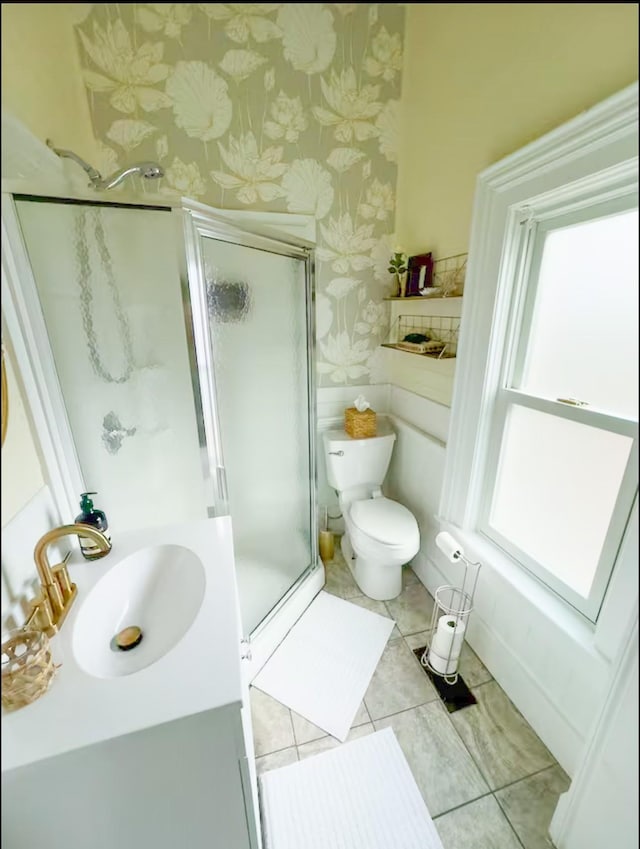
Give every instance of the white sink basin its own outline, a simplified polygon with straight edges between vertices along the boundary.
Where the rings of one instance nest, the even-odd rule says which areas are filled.
[[[154,663],[173,649],[186,634],[197,615],[204,597],[206,579],[203,564],[194,552],[182,546],[169,544],[144,548],[124,558],[101,578],[81,604],[73,629],[72,650],[78,665],[87,673],[99,678],[109,678],[132,674]],[[142,639],[136,647],[123,651],[117,648],[114,639],[119,632],[128,627],[138,627],[142,633]]]

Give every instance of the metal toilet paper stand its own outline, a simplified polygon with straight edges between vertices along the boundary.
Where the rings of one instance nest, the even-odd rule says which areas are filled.
[[[445,682],[452,685],[457,683],[459,662],[469,617],[473,609],[473,602],[481,563],[467,560],[461,547],[448,532],[440,532],[436,538],[436,544],[447,556],[450,561],[465,563],[461,588],[451,585],[443,585],[436,590],[433,610],[426,647],[420,659],[421,664],[434,674],[444,678]]]

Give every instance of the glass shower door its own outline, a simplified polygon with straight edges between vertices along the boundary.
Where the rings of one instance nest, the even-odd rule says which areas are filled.
[[[312,418],[311,324],[310,258],[307,251],[267,239],[205,226],[196,226],[201,276],[199,284],[205,291],[208,336],[214,374],[218,432],[226,479],[226,494],[232,519],[237,577],[244,633],[251,633],[315,561],[315,479]]]

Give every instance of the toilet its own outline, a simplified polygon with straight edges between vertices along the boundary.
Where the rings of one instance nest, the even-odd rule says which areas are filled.
[[[418,525],[412,513],[402,505],[384,496],[381,487],[389,466],[396,434],[388,423],[379,421],[378,434],[374,437],[357,439],[351,437],[343,430],[331,430],[323,432],[323,439],[328,481],[338,494],[340,507],[345,523],[346,531],[342,538],[342,551],[358,586],[365,595],[376,600],[387,600],[397,597],[402,589],[402,566],[418,553],[420,541]]]

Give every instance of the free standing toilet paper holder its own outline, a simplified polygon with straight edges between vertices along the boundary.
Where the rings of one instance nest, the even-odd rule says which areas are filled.
[[[444,678],[445,682],[452,685],[457,683],[459,662],[469,617],[473,609],[473,602],[481,563],[467,560],[462,548],[448,532],[440,532],[436,538],[436,543],[451,562],[461,562],[465,565],[461,586],[443,585],[437,589],[434,598],[434,606],[426,646],[420,658],[421,664],[435,675]]]

